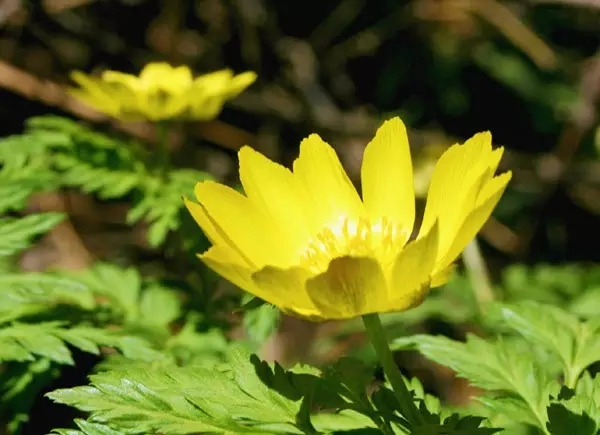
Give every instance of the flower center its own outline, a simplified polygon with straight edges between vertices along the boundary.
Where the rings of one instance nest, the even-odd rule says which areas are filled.
[[[380,263],[385,271],[391,269],[394,260],[409,239],[410,233],[407,229],[384,217],[376,220],[361,219],[350,219],[342,216],[337,224],[323,228],[309,243],[302,254],[301,265],[316,274],[324,272],[332,259],[345,256],[364,257],[376,258]]]

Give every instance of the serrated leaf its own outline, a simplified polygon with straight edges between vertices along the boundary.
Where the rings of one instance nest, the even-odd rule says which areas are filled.
[[[589,374],[585,374],[580,380],[575,390],[565,387],[553,399],[547,410],[548,417],[547,428],[551,435],[569,435],[575,433],[585,435],[597,435],[600,431],[600,376],[596,376],[593,380]]]
[[[96,294],[104,296],[110,299],[110,304],[113,309],[117,308],[121,310],[125,318],[125,322],[135,322],[139,317],[139,298],[142,286],[142,281],[138,271],[132,268],[124,269],[112,264],[106,263],[96,263],[91,268],[74,272],[65,273],[65,275],[80,282]]]
[[[110,428],[109,426],[97,423],[94,423],[80,419],[75,419],[74,421],[77,426],[80,430],[72,429],[53,429],[52,434],[67,435],[123,435],[123,432]]]
[[[36,185],[26,180],[20,180],[10,179],[6,174],[6,171],[0,171],[0,212],[3,212],[23,209],[27,199],[32,193],[36,191]],[[8,181],[4,178],[9,178]]]
[[[149,361],[166,357],[155,350],[145,341],[137,337],[133,337],[97,328],[78,326],[67,328],[56,322],[43,322],[34,324],[15,323],[0,329],[0,361],[32,361],[37,356],[45,357],[54,362],[69,365],[73,364],[71,353],[66,345],[67,343],[84,351],[95,354],[99,353],[98,346],[106,346],[116,348],[129,358]]]
[[[0,275],[0,324],[7,321],[16,319],[23,315],[46,310],[53,305],[61,303],[68,304],[74,304],[84,309],[92,309],[95,305],[94,297],[88,287],[77,281],[55,275],[29,272],[31,273],[16,273]]]
[[[65,217],[62,213],[44,213],[42,214],[35,214],[26,216],[22,218],[10,218],[6,217],[0,218],[0,256],[5,256],[13,254],[23,250],[29,246],[32,238],[45,233],[51,229]]]
[[[330,388],[334,389],[344,399],[353,406],[362,406],[364,411],[370,412],[372,409],[367,396],[367,387],[374,377],[374,372],[372,367],[370,367],[363,362],[354,358],[343,357],[324,370],[323,378]]]
[[[127,214],[127,223],[135,223],[143,218],[149,224],[148,239],[151,246],[155,247],[161,245],[165,240],[169,232],[176,229],[180,226],[180,215],[184,208],[182,196],[190,196],[196,183],[212,178],[209,173],[188,169],[171,170],[165,183],[159,179],[147,179],[143,189],[143,198],[134,205]]]
[[[73,361],[69,350],[62,340],[55,335],[57,327],[57,323],[46,323],[31,325],[16,323],[10,326],[0,329],[0,362],[12,360],[21,359],[21,354],[17,355],[6,352],[9,347],[17,346],[28,353],[28,359],[32,361],[34,355],[45,357],[52,361],[62,364],[72,365]]]
[[[596,318],[581,322],[573,315],[557,307],[529,301],[516,304],[497,304],[489,313],[491,322],[498,324],[521,335],[531,342],[540,345],[559,356],[564,366],[563,370],[567,387],[573,387],[581,374],[588,366],[600,360],[600,321]]]
[[[8,427],[9,433],[18,433],[21,425],[25,422],[29,420],[29,412],[31,407],[42,389],[46,386],[60,374],[57,366],[51,363],[48,359],[43,358],[25,364],[12,362],[4,365],[3,370],[0,374],[0,421],[8,422]]]
[[[512,395],[520,401],[520,407],[525,410],[526,420],[543,428],[546,418],[545,413],[550,393],[556,389],[556,384],[551,382],[551,376],[540,363],[537,354],[523,341],[502,339],[494,342],[490,342],[470,334],[465,343],[438,336],[417,335],[411,337],[398,339],[393,342],[393,349],[416,349],[431,360],[451,368],[461,377],[468,379],[472,384],[489,391]],[[496,402],[486,401],[491,407]]]
[[[589,414],[598,414],[598,404],[592,402],[588,399],[576,398],[570,401],[561,403],[554,403],[548,406],[548,418],[547,429],[551,435],[570,435],[574,434],[581,435],[597,435],[600,425]]]
[[[90,412],[90,421],[121,426],[129,432],[159,432],[177,434],[232,431],[238,433],[267,431],[293,433],[302,433],[293,427],[300,403],[287,399],[264,385],[255,374],[247,353],[233,349],[227,370],[222,371],[200,367],[150,367],[146,370],[104,372],[91,376],[91,386],[59,390],[47,394],[52,400]]]

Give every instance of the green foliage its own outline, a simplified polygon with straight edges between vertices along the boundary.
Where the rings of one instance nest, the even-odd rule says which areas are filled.
[[[153,153],[146,150],[137,142],[113,137],[91,130],[80,123],[56,116],[43,116],[29,119],[26,133],[0,140],[0,161],[8,177],[19,185],[13,189],[20,189],[12,202],[18,205],[20,196],[27,196],[29,191],[52,189],[63,187],[77,188],[83,192],[97,195],[100,199],[115,199],[129,196],[135,200],[127,218],[127,223],[134,223],[143,219],[149,225],[148,240],[151,246],[157,247],[165,243],[168,233],[180,227],[180,214],[183,208],[182,195],[193,196],[193,187],[197,182],[211,178],[206,173],[190,169],[175,169],[163,176],[161,168],[156,168],[152,160]],[[16,178],[11,175],[19,173]]]
[[[29,246],[30,242],[34,237],[45,233],[55,226],[59,222],[63,219],[63,215],[58,213],[46,213],[30,215],[20,219],[6,217],[0,218],[0,256],[8,256],[20,252]]]
[[[224,368],[184,367],[163,367],[142,371],[136,370],[129,372],[104,372],[91,376],[91,386],[56,391],[49,394],[52,399],[90,412],[90,421],[116,424],[128,433],[147,433],[160,431],[176,434],[231,431],[236,432],[251,432],[272,431],[297,434],[295,418],[300,409],[300,402],[291,400],[268,388],[253,373],[253,367],[247,360],[247,356],[239,351],[231,351],[228,365]]]
[[[181,316],[181,302],[177,293],[153,280],[143,279],[136,270],[100,263],[90,269],[78,272],[23,272],[13,267],[3,268],[0,278],[0,422],[5,422],[11,433],[16,433],[28,418],[28,411],[41,390],[61,373],[60,366],[76,364],[73,349],[120,362],[121,366],[150,362],[186,361],[206,351],[217,359],[227,344],[222,334],[214,330],[198,330],[202,323],[191,312],[178,334],[170,334],[169,325]],[[0,194],[0,213],[12,213],[0,218],[0,260],[9,260],[30,246],[33,239],[46,233],[65,217],[60,213],[44,213],[18,216],[31,194],[64,186],[76,186],[105,198],[118,197],[132,190],[125,181],[134,173],[140,174],[137,180],[143,180],[144,173],[140,165],[123,166],[131,157],[123,146],[101,134],[91,132],[70,121],[52,118],[32,121],[33,132],[2,140],[0,144]],[[110,164],[120,164],[126,169],[98,184],[98,178],[114,171]],[[187,353],[182,353],[181,346],[186,346]],[[173,216],[172,210],[165,215]]]
[[[145,371],[140,370],[104,372],[91,376],[91,386],[57,390],[47,395],[55,401],[73,406],[90,413],[89,423],[105,424],[133,434],[162,432],[180,434],[204,432],[263,433],[305,433],[310,434],[328,432],[328,428],[368,431],[379,427],[385,431],[392,430],[390,424],[397,425],[396,430],[407,433],[401,429],[406,421],[397,413],[393,394],[384,386],[370,398],[367,393],[367,387],[372,378],[372,369],[357,360],[343,359],[323,373],[313,367],[299,366],[291,370],[284,370],[278,365],[268,365],[238,348],[231,348],[225,364],[210,368],[199,366],[173,367],[151,367]],[[421,408],[423,422],[410,433],[423,434],[450,434],[491,435],[497,430],[480,427],[483,418],[451,415],[443,419],[427,407],[436,401],[423,400]],[[336,410],[336,414],[315,412],[314,409]]]
[[[92,327],[80,326],[65,327],[57,322],[38,322],[34,324],[26,324],[13,322],[8,326],[3,327],[0,331],[0,362],[9,360],[20,361],[32,361],[39,357],[44,357],[59,364],[74,364],[72,357],[67,344],[89,353],[100,354],[99,346],[108,346],[120,350],[126,357],[138,359],[152,360],[160,356],[148,348],[148,344],[134,337],[123,336],[120,334]]]
[[[581,321],[576,316],[556,307],[528,301],[516,304],[497,304],[491,307],[487,319],[493,330],[506,332],[493,341],[469,335],[465,343],[442,337],[420,335],[398,339],[393,343],[397,349],[416,349],[428,358],[453,369],[457,374],[489,393],[477,399],[487,407],[487,415],[499,424],[520,423],[534,426],[545,433],[562,433],[563,418],[574,413],[577,417],[568,417],[584,426],[589,419],[595,425],[599,425],[600,421],[595,413],[589,413],[586,407],[595,404],[593,396],[599,394],[598,385],[585,370],[600,360],[599,323],[596,319]],[[581,381],[586,382],[587,391],[570,402],[563,399],[565,390],[575,389]],[[563,387],[558,381],[561,376],[564,382]]]
[[[242,299],[242,308],[245,312],[243,322],[250,340],[257,345],[264,343],[277,329],[282,314],[273,306],[269,304],[258,302],[258,300],[247,293]]]

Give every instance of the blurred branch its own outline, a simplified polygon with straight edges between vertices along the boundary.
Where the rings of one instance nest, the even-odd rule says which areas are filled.
[[[547,69],[557,66],[557,59],[555,54],[551,48],[516,16],[508,7],[495,0],[477,0],[468,2],[469,7],[487,21],[496,27],[510,40],[533,60],[538,67]]]
[[[538,4],[563,4],[569,6],[581,7],[596,8],[600,9],[600,0],[527,0],[531,3]]]
[[[42,0],[42,4],[45,11],[49,14],[54,14],[62,12],[66,10],[75,8],[91,4],[97,0]]]
[[[391,13],[387,15],[372,26],[363,30],[343,41],[333,46],[325,52],[321,59],[324,64],[337,65],[342,65],[349,60],[360,56],[364,56],[375,52],[381,44],[402,29],[404,24],[410,19],[410,14],[406,5],[401,5]]]
[[[365,0],[348,0],[340,2],[337,6],[321,24],[317,26],[307,40],[312,46],[316,52],[323,51],[335,38],[339,36],[346,27],[351,24],[356,17],[360,14],[365,5]]]

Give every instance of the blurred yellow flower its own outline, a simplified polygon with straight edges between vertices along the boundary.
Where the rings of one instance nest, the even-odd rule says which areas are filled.
[[[203,75],[194,78],[188,66],[173,67],[166,63],[150,63],[145,66],[139,76],[109,70],[102,73],[101,77],[92,77],[78,71],[72,72],[71,77],[80,87],[69,89],[70,94],[100,111],[113,117],[126,121],[140,121],[145,120],[156,121],[170,119],[185,119],[206,120],[215,118],[221,111],[225,101],[234,98],[256,80],[256,73],[248,72],[233,76],[232,71],[226,69]]]
[[[300,144],[300,154],[291,171],[246,146],[239,151],[239,172],[245,195],[217,182],[208,181],[197,183],[195,191],[199,204],[186,200],[187,208],[214,245],[199,257],[207,266],[241,288],[289,313],[315,320],[349,318],[370,313],[406,310],[419,304],[432,286],[439,286],[449,279],[453,262],[486,221],[503,193],[511,177],[510,171],[494,177],[503,152],[502,148],[492,150],[491,135],[487,132],[477,134],[462,145],[453,145],[439,159],[432,176],[427,203],[420,229],[413,241],[411,236],[415,225],[415,197],[411,159],[405,126],[398,117],[383,123],[365,150],[362,165],[362,201],[341,165],[335,151],[317,135],[311,135]]]

